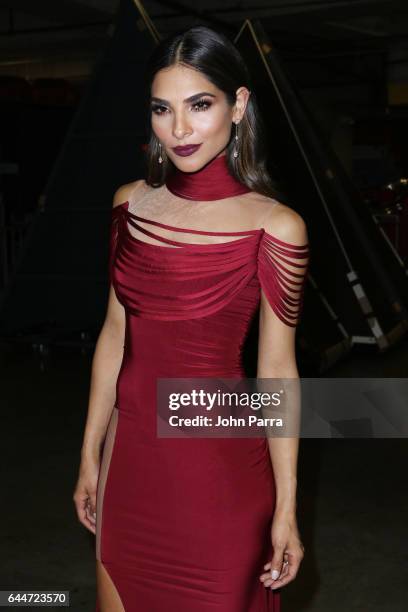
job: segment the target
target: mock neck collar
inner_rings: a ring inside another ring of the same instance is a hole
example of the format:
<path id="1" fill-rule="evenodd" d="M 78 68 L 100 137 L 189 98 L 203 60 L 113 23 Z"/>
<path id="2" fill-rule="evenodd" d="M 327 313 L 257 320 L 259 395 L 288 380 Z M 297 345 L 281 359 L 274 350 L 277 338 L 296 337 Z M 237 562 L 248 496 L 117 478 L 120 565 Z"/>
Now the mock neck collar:
<path id="1" fill-rule="evenodd" d="M 174 166 L 173 170 L 166 179 L 166 186 L 170 192 L 179 197 L 194 200 L 216 200 L 246 193 L 252 190 L 236 179 L 229 171 L 227 163 L 227 156 L 225 154 L 214 158 L 202 168 L 194 172 L 184 172 Z"/>

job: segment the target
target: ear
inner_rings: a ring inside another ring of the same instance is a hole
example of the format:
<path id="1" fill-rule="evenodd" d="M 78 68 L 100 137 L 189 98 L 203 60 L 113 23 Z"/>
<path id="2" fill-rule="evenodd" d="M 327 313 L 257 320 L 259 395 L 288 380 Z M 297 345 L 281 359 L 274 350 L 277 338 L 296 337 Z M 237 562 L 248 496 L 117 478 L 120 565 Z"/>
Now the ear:
<path id="1" fill-rule="evenodd" d="M 251 92 L 244 86 L 239 88 L 236 92 L 236 100 L 234 108 L 233 117 L 233 121 L 237 123 L 241 121 L 244 115 L 249 98 Z"/>

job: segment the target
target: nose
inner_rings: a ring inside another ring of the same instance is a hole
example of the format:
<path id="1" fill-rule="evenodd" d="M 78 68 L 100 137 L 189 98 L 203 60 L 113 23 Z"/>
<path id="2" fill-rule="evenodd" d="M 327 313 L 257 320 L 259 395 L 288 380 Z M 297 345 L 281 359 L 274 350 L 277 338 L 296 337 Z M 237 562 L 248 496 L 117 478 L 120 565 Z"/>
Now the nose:
<path id="1" fill-rule="evenodd" d="M 191 134 L 191 127 L 188 122 L 183 112 L 175 116 L 173 127 L 173 134 L 175 138 L 181 140 L 187 135 Z"/>

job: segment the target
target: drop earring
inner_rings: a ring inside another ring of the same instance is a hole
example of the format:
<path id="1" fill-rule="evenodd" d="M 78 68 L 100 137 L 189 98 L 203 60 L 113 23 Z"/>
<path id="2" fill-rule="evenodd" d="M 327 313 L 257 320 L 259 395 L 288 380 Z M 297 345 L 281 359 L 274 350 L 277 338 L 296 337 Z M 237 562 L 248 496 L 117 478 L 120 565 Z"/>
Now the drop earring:
<path id="1" fill-rule="evenodd" d="M 161 156 L 162 150 L 162 146 L 160 142 L 159 144 L 159 153 L 158 162 L 160 165 L 163 161 L 162 154 Z"/>
<path id="2" fill-rule="evenodd" d="M 235 158 L 237 158 L 239 154 L 238 149 L 238 142 L 239 138 L 238 135 L 238 123 L 235 123 L 235 146 L 233 154 L 234 159 Z"/>

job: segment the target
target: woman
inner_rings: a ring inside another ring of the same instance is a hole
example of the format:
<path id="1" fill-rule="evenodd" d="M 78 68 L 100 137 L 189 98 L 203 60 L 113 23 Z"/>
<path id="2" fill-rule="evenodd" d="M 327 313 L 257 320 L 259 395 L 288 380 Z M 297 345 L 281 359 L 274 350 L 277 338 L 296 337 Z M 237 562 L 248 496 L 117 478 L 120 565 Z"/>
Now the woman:
<path id="1" fill-rule="evenodd" d="M 307 232 L 301 216 L 278 200 L 266 171 L 261 141 L 262 125 L 243 59 L 226 36 L 199 25 L 160 43 L 153 54 L 147 71 L 152 132 L 148 150 L 148 177 L 120 187 L 114 195 L 111 235 L 110 268 L 111 285 L 106 318 L 97 343 L 93 362 L 89 405 L 79 477 L 74 496 L 79 521 L 96 535 L 98 611 L 103 612 L 279 612 L 281 595 L 276 590 L 295 578 L 304 551 L 296 524 L 296 488 L 297 438 L 163 438 L 156 435 L 156 382 L 158 377 L 245 377 L 241 351 L 251 322 L 260 307 L 257 377 L 298 378 L 295 356 L 295 332 L 300 313 L 308 260 Z"/>

